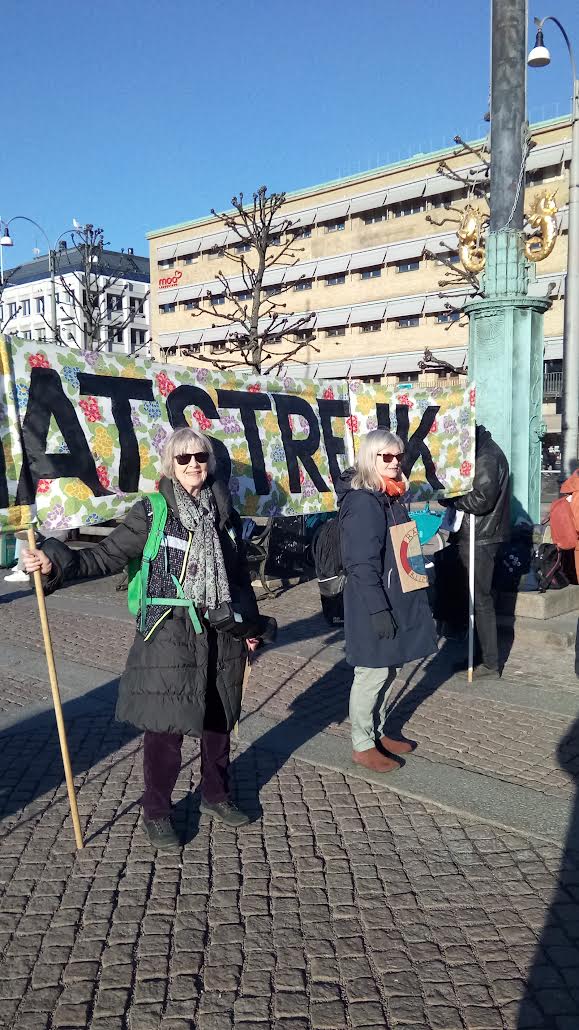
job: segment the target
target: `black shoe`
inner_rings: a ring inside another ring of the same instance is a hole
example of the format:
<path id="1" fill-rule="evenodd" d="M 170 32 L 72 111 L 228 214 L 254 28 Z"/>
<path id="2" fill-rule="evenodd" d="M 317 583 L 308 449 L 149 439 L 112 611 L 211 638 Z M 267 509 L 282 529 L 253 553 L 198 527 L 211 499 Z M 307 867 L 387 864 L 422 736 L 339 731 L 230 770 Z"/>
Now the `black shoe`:
<path id="1" fill-rule="evenodd" d="M 141 821 L 142 826 L 152 846 L 160 850 L 177 850 L 182 846 L 179 838 L 173 827 L 169 818 L 152 819 L 148 819 L 142 816 Z"/>
<path id="2" fill-rule="evenodd" d="M 236 828 L 243 826 L 249 823 L 249 817 L 238 809 L 228 800 L 222 802 L 212 803 L 202 799 L 200 803 L 200 812 L 212 816 L 222 822 L 229 827 Z"/>

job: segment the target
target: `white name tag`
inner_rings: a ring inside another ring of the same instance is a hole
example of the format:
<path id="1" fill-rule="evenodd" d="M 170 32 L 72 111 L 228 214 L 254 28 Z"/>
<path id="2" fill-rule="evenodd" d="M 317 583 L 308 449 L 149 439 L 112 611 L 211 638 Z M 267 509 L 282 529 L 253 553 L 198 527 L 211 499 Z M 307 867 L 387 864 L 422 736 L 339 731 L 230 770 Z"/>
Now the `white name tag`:
<path id="1" fill-rule="evenodd" d="M 187 542 L 179 538 L 171 536 L 164 536 L 162 545 L 166 547 L 168 546 L 181 551 L 185 552 L 187 546 Z"/>

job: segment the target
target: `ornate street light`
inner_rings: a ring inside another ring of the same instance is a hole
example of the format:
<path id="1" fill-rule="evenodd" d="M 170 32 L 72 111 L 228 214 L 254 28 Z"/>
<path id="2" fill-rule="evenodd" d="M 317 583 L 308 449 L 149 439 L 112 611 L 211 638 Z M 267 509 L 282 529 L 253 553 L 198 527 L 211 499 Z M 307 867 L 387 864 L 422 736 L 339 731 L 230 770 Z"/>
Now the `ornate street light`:
<path id="1" fill-rule="evenodd" d="M 544 67 L 550 63 L 551 55 L 544 42 L 543 25 L 550 20 L 555 23 L 563 35 L 570 57 L 573 83 L 572 104 L 572 140 L 569 179 L 569 210 L 567 267 L 564 316 L 562 436 L 561 474 L 564 479 L 572 474 L 578 465 L 579 407 L 579 90 L 574 53 L 567 32 L 556 17 L 548 16 L 542 19 L 534 18 L 537 29 L 535 45 L 527 59 L 530 67 Z"/>

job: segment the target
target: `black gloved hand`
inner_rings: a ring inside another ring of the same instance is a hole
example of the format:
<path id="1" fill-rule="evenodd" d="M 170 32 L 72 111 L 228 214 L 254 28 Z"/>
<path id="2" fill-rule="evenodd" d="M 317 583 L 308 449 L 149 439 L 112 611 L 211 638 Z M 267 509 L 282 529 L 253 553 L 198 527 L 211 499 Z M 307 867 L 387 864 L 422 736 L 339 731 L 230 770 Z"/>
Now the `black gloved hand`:
<path id="1" fill-rule="evenodd" d="M 388 611 L 381 611 L 371 615 L 371 622 L 373 630 L 379 639 L 384 639 L 393 640 L 396 634 L 396 626 L 391 613 Z"/>

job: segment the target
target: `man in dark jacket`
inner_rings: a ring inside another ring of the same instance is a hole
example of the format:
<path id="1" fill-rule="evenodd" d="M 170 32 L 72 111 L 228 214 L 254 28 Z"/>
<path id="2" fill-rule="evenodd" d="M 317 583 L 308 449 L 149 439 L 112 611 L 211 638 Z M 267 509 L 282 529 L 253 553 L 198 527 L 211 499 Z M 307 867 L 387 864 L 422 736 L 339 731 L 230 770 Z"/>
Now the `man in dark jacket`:
<path id="1" fill-rule="evenodd" d="M 472 490 L 467 494 L 445 503 L 466 514 L 455 537 L 461 564 L 467 576 L 469 564 L 469 515 L 475 515 L 475 624 L 482 663 L 476 671 L 476 676 L 500 676 L 496 616 L 492 587 L 495 561 L 500 544 L 508 540 L 510 536 L 510 484 L 508 463 L 505 455 L 484 426 L 476 425 L 475 472 Z"/>

